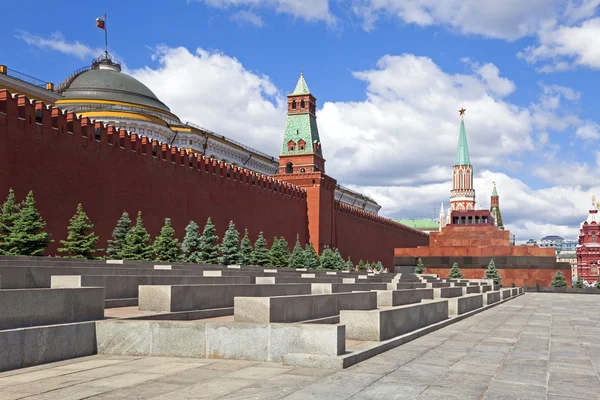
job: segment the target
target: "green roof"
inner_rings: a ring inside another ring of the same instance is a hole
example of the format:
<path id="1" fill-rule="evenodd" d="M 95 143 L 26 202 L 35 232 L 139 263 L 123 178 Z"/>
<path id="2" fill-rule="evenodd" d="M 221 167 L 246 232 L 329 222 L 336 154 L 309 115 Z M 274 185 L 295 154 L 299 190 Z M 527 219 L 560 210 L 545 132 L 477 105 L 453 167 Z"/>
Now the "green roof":
<path id="1" fill-rule="evenodd" d="M 281 155 L 311 154 L 313 153 L 322 156 L 321 148 L 315 152 L 314 147 L 315 142 L 320 142 L 319 134 L 316 119 L 313 115 L 307 113 L 303 114 L 288 115 L 282 146 Z M 288 143 L 293 140 L 295 144 L 295 150 L 292 151 L 288 150 Z M 298 144 L 301 139 L 305 142 L 305 147 L 301 151 Z"/>
<path id="2" fill-rule="evenodd" d="M 304 78 L 303 73 L 301 73 L 295 89 L 293 93 L 293 95 L 299 95 L 310 94 L 310 90 L 309 89 Z"/>
<path id="3" fill-rule="evenodd" d="M 497 197 L 498 196 L 495 183 L 494 184 L 492 195 L 493 197 Z"/>
<path id="4" fill-rule="evenodd" d="M 397 219 L 394 221 L 406 226 L 417 229 L 439 229 L 439 223 L 435 221 L 428 220 L 422 219 Z"/>
<path id="5" fill-rule="evenodd" d="M 464 119 L 462 119 L 461 124 L 458 144 L 456 156 L 456 161 L 455 165 L 470 165 L 470 162 L 467 141 L 466 134 L 464 124 Z"/>

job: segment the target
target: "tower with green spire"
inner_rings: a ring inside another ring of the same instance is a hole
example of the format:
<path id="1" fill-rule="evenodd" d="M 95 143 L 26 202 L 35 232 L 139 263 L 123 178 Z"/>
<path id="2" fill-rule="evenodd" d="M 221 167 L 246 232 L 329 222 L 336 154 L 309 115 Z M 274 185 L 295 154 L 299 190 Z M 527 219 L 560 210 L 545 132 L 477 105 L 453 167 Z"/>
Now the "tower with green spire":
<path id="1" fill-rule="evenodd" d="M 473 186 L 473 168 L 470 161 L 466 133 L 464 122 L 464 114 L 466 110 L 463 107 L 459 112 L 461 116 L 461 121 L 458 144 L 456 154 L 456 160 L 453 169 L 453 184 L 450 196 L 450 207 L 451 211 L 466 211 L 475 209 L 475 192 Z"/>
<path id="2" fill-rule="evenodd" d="M 501 229 L 504 229 L 501 213 L 499 205 L 499 197 L 496 188 L 496 182 L 493 182 L 493 191 L 491 197 L 491 205 L 490 212 L 494 221 L 494 225 Z"/>
<path id="3" fill-rule="evenodd" d="M 316 99 L 311 93 L 305 80 L 302 72 L 293 93 L 288 95 L 288 116 L 280 156 L 279 174 L 307 173 L 325 171 L 325 161 L 323 157 L 320 139 L 316 119 Z"/>

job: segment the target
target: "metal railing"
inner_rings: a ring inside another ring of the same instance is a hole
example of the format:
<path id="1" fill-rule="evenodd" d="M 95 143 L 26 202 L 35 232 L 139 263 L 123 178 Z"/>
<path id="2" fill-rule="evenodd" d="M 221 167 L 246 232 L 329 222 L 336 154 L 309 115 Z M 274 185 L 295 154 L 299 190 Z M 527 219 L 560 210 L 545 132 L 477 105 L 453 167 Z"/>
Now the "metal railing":
<path id="1" fill-rule="evenodd" d="M 47 82 L 31 76 L 9 68 L 7 68 L 6 73 L 7 76 L 14 78 L 27 83 L 41 88 L 46 89 Z"/>
<path id="2" fill-rule="evenodd" d="M 82 73 L 92 68 L 90 67 L 92 66 L 85 66 L 87 67 L 82 67 L 76 70 L 72 73 L 61 83 L 57 86 L 56 92 L 60 94 L 66 90 L 75 78 L 81 74 Z"/>

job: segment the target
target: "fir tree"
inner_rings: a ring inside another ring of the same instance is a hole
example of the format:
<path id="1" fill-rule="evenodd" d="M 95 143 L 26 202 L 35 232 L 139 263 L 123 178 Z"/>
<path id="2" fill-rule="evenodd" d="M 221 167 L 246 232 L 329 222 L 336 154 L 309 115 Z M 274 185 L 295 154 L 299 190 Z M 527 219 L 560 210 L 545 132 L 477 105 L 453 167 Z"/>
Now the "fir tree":
<path id="1" fill-rule="evenodd" d="M 360 258 L 358 265 L 357 264 L 357 269 L 358 271 L 362 271 L 366 270 L 366 266 L 363 260 L 361 259 Z"/>
<path id="2" fill-rule="evenodd" d="M 143 225 L 142 212 L 138 211 L 136 223 L 128 232 L 125 238 L 125 242 L 122 247 L 120 255 L 123 259 L 143 261 L 148 261 L 152 260 L 152 247 L 150 243 L 150 234 L 148 233 Z"/>
<path id="3" fill-rule="evenodd" d="M 250 262 L 253 249 L 249 236 L 248 229 L 245 229 L 245 233 L 243 239 L 242 237 L 240 249 L 242 256 L 242 264 L 247 266 Z"/>
<path id="4" fill-rule="evenodd" d="M 345 270 L 352 271 L 354 270 L 354 265 L 351 260 L 350 255 L 345 263 Z"/>
<path id="5" fill-rule="evenodd" d="M 180 245 L 177 238 L 175 236 L 175 232 L 171 224 L 170 218 L 165 218 L 165 221 L 160 233 L 155 239 L 152 245 L 152 249 L 154 256 L 154 260 L 164 262 L 176 262 L 181 261 L 182 257 Z"/>
<path id="6" fill-rule="evenodd" d="M 306 266 L 305 257 L 305 253 L 300 243 L 299 234 L 293 250 L 291 255 L 289 263 L 290 263 L 290 267 L 295 268 L 305 268 Z"/>
<path id="7" fill-rule="evenodd" d="M 376 270 L 380 272 L 383 272 L 383 264 L 379 261 L 378 261 L 375 267 Z"/>
<path id="8" fill-rule="evenodd" d="M 217 243 L 219 238 L 216 234 L 216 229 L 214 225 L 209 217 L 205 226 L 202 234 L 200 238 L 200 244 L 201 262 L 208 264 L 216 264 L 219 260 L 219 247 Z"/>
<path id="9" fill-rule="evenodd" d="M 61 240 L 60 243 L 65 247 L 57 249 L 59 253 L 65 253 L 67 258 L 74 258 L 91 259 L 95 258 L 92 254 L 98 251 L 102 251 L 102 249 L 96 249 L 95 245 L 99 238 L 92 230 L 94 226 L 84 211 L 81 203 L 79 203 L 74 216 L 70 219 L 70 223 L 67 229 L 68 233 L 67 240 Z"/>
<path id="10" fill-rule="evenodd" d="M 455 262 L 452 266 L 449 272 L 449 278 L 454 279 L 462 279 L 465 277 L 464 276 L 460 270 L 460 269 L 457 263 Z"/>
<path id="11" fill-rule="evenodd" d="M 415 273 L 418 274 L 423 274 L 425 271 L 425 267 L 423 263 L 421 258 L 419 257 L 417 261 L 417 265 L 415 269 Z"/>
<path id="12" fill-rule="evenodd" d="M 228 228 L 223 237 L 220 249 L 222 256 L 220 259 L 220 263 L 224 265 L 237 264 L 242 264 L 244 258 L 241 252 L 240 247 L 240 242 L 239 233 L 236 229 L 233 221 L 230 221 Z"/>
<path id="13" fill-rule="evenodd" d="M 107 259 L 123 259 L 121 253 L 127 234 L 131 228 L 131 220 L 127 212 L 123 210 L 123 213 L 121 217 L 118 221 L 114 230 L 112 234 L 112 239 L 108 240 L 107 253 Z"/>
<path id="14" fill-rule="evenodd" d="M 283 237 L 279 238 L 275 237 L 269 254 L 269 265 L 273 267 L 283 268 L 284 267 L 289 267 L 290 259 L 291 254 L 290 253 L 287 242 Z"/>
<path id="15" fill-rule="evenodd" d="M 491 259 L 486 270 L 484 274 L 483 279 L 493 279 L 494 285 L 501 285 L 502 278 L 501 277 L 493 259 Z"/>
<path id="16" fill-rule="evenodd" d="M 584 288 L 584 283 L 581 277 L 582 276 L 578 276 L 574 283 L 573 282 L 573 287 L 576 288 Z"/>
<path id="17" fill-rule="evenodd" d="M 367 271 L 371 270 L 371 264 L 369 262 L 368 260 L 364 267 L 365 270 Z"/>
<path id="18" fill-rule="evenodd" d="M 334 253 L 336 258 L 335 269 L 340 271 L 344 269 L 345 267 L 345 262 L 343 258 L 340 253 L 338 248 L 336 248 Z"/>
<path id="19" fill-rule="evenodd" d="M 39 213 L 35 206 L 35 202 L 32 191 L 30 191 L 20 206 L 20 210 L 18 216 L 14 220 L 9 233 L 5 238 L 3 246 L 6 255 L 42 256 L 47 247 L 53 240 L 50 239 L 50 234 L 44 231 L 46 224 Z"/>
<path id="20" fill-rule="evenodd" d="M 311 269 L 316 269 L 320 266 L 319 257 L 311 241 L 310 243 L 306 244 L 304 251 L 304 256 L 305 264 L 306 268 Z"/>
<path id="21" fill-rule="evenodd" d="M 319 259 L 320 265 L 322 269 L 326 269 L 331 270 L 337 269 L 338 262 L 337 257 L 335 253 L 332 249 L 328 248 L 327 248 L 325 249 L 324 249 Z"/>
<path id="22" fill-rule="evenodd" d="M 263 235 L 263 232 L 259 232 L 259 236 L 255 242 L 254 247 L 250 259 L 251 265 L 265 266 L 269 264 L 270 259 L 269 255 L 269 251 L 267 247 L 267 242 Z"/>
<path id="23" fill-rule="evenodd" d="M 567 287 L 567 283 L 563 274 L 560 270 L 557 270 L 553 278 L 553 282 L 552 280 L 551 285 L 552 287 L 561 288 L 565 288 Z"/>
<path id="24" fill-rule="evenodd" d="M 11 188 L 5 201 L 0 210 L 0 255 L 5 253 L 4 247 L 4 243 L 12 228 L 15 220 L 18 218 L 19 212 L 19 204 L 16 202 L 13 189 Z"/>
<path id="25" fill-rule="evenodd" d="M 186 233 L 182 242 L 181 249 L 183 253 L 183 257 L 186 262 L 193 263 L 201 263 L 202 261 L 201 253 L 200 248 L 200 239 L 199 226 L 195 222 L 191 220 L 188 224 L 185 229 Z"/>

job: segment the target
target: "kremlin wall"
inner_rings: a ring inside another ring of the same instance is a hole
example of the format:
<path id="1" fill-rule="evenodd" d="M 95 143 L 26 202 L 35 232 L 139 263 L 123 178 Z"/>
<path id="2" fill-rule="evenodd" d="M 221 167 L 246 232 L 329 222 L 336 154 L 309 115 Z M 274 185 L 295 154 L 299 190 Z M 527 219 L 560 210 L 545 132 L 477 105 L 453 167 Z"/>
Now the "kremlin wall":
<path id="1" fill-rule="evenodd" d="M 296 135 L 312 145 L 295 146 L 291 151 L 286 138 L 283 145 L 286 150 L 280 160 L 280 175 L 268 176 L 203 155 L 173 146 L 93 120 L 86 116 L 0 89 L 0 194 L 4 198 L 10 187 L 14 189 L 17 200 L 21 201 L 29 190 L 33 190 L 38 207 L 54 240 L 47 253 L 54 255 L 61 239 L 65 239 L 69 220 L 80 201 L 95 226 L 94 230 L 100 237 L 100 245 L 104 246 L 123 210 L 134 216 L 139 209 L 143 213 L 145 225 L 151 235 L 158 234 L 166 216 L 170 218 L 178 235 L 183 236 L 185 226 L 192 219 L 202 226 L 209 216 L 217 226 L 217 235 L 222 236 L 231 219 L 240 230 L 248 228 L 253 242 L 261 230 L 270 243 L 274 236 L 283 237 L 292 245 L 298 236 L 303 244 L 312 242 L 319 252 L 328 247 L 338 248 L 344 258 L 351 257 L 355 264 L 359 260 L 382 261 L 387 268 L 392 267 L 394 247 L 414 247 L 428 244 L 427 234 L 379 216 L 374 212 L 347 204 L 335 198 L 341 186 L 324 172 L 325 161 L 322 157 L 314 106 L 306 107 L 299 100 L 297 110 L 290 110 L 287 130 L 294 126 Z M 301 75 L 294 95 L 289 95 L 291 104 L 298 97 L 314 99 Z M 287 171 L 291 158 L 297 166 Z M 310 164 L 317 153 L 318 166 Z M 309 161 L 306 165 L 295 161 L 303 158 Z"/>

